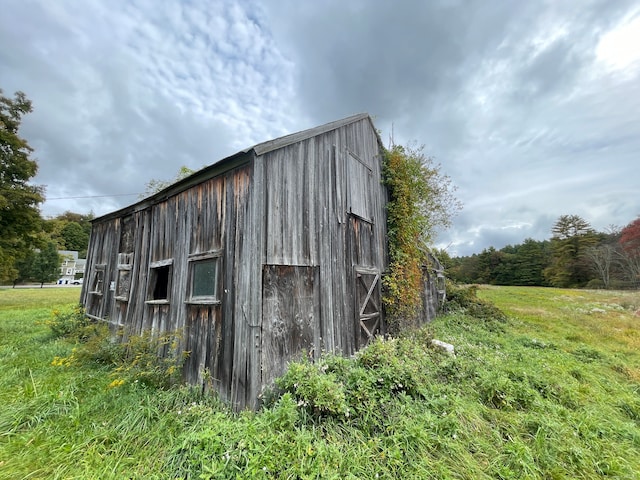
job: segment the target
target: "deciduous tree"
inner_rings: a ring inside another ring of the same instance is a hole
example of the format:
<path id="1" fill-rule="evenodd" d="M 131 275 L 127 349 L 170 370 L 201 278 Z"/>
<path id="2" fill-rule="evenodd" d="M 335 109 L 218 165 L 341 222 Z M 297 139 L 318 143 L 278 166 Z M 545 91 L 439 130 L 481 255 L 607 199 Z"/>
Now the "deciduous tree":
<path id="1" fill-rule="evenodd" d="M 621 247 L 621 253 L 620 258 L 624 272 L 625 272 L 628 280 L 636 287 L 640 284 L 640 217 L 625 226 L 620 233 L 619 243 Z"/>
<path id="2" fill-rule="evenodd" d="M 621 230 L 619 242 L 624 251 L 634 256 L 640 256 L 640 216 Z"/>
<path id="3" fill-rule="evenodd" d="M 68 222 L 62 229 L 61 234 L 64 241 L 66 250 L 76 251 L 80 252 L 80 257 L 83 258 L 88 247 L 89 239 L 89 235 L 78 222 Z"/>
<path id="4" fill-rule="evenodd" d="M 38 207 L 43 200 L 43 188 L 29 183 L 36 174 L 38 167 L 37 162 L 30 157 L 33 150 L 18 133 L 22 117 L 32 111 L 31 103 L 22 92 L 16 92 L 13 99 L 3 96 L 0 88 L 0 281 L 13 281 L 18 274 L 15 262 L 25 257 L 37 242 L 36 234 L 41 228 L 41 219 Z"/>
<path id="5" fill-rule="evenodd" d="M 60 262 L 60 257 L 57 251 L 56 244 L 50 241 L 46 244 L 44 248 L 35 254 L 32 264 L 32 278 L 41 283 L 41 289 L 44 283 L 51 282 L 57 278 L 59 272 Z"/>
<path id="6" fill-rule="evenodd" d="M 602 245 L 592 246 L 585 250 L 585 256 L 591 263 L 591 267 L 601 280 L 605 289 L 610 288 L 611 273 L 616 257 L 616 249 L 614 245 L 608 244 L 600 244 Z"/>
<path id="7" fill-rule="evenodd" d="M 91 221 L 94 217 L 93 214 L 80 214 L 67 211 L 62 214 L 55 217 L 44 220 L 44 228 L 48 235 L 57 245 L 59 250 L 74 250 L 79 252 L 79 257 L 84 259 L 88 246 L 91 229 Z"/>
<path id="8" fill-rule="evenodd" d="M 191 169 L 185 166 L 181 166 L 175 178 L 169 181 L 154 179 L 149 180 L 146 185 L 145 190 L 140 196 L 140 198 L 146 198 L 181 180 L 189 176 L 195 172 Z"/>

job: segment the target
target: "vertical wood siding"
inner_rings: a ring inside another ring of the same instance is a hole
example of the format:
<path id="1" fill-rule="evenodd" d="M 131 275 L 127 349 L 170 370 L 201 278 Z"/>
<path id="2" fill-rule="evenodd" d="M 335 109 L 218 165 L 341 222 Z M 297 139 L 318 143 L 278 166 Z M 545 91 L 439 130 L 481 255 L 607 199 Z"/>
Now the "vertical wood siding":
<path id="1" fill-rule="evenodd" d="M 381 183 L 381 151 L 376 134 L 368 120 L 362 120 L 268 153 L 257 159 L 264 164 L 266 185 L 264 217 L 268 220 L 265 226 L 266 264 L 319 267 L 319 282 L 315 287 L 321 306 L 321 321 L 317 324 L 320 331 L 312 349 L 316 352 L 327 350 L 351 354 L 360 347 L 355 295 L 356 283 L 355 267 L 365 267 L 382 272 L 386 267 L 386 192 Z M 263 381 L 271 379 L 270 365 L 276 365 L 267 352 L 263 352 Z"/>
<path id="2" fill-rule="evenodd" d="M 264 265 L 263 273 L 262 325 L 263 375 L 262 381 L 267 385 L 284 373 L 287 362 L 304 353 L 313 356 L 315 347 L 318 343 L 321 330 L 321 304 L 319 294 L 319 267 L 305 266 Z"/>
<path id="3" fill-rule="evenodd" d="M 126 210 L 121 217 L 111 216 L 94 221 L 87 263 L 88 278 L 104 269 L 103 295 L 92 294 L 86 282 L 81 296 L 89 314 L 126 326 L 133 334 L 148 330 L 183 330 L 183 348 L 191 352 L 183 371 L 186 381 L 211 387 L 236 408 L 255 407 L 261 390 L 283 371 L 287 362 L 305 350 L 317 354 L 323 350 L 352 354 L 364 343 L 359 326 L 359 302 L 364 301 L 356 270 L 375 276 L 385 270 L 387 264 L 386 249 L 385 190 L 380 181 L 381 159 L 379 140 L 368 117 L 258 155 L 248 152 L 245 164 L 191 186 L 171 197 Z M 222 270 L 222 301 L 203 304 L 189 300 L 190 262 L 209 254 L 219 256 Z M 167 300 L 152 300 L 150 281 L 158 265 L 168 265 L 172 273 Z M 124 277 L 130 287 L 118 286 L 118 258 L 126 262 L 129 254 L 134 254 Z"/>

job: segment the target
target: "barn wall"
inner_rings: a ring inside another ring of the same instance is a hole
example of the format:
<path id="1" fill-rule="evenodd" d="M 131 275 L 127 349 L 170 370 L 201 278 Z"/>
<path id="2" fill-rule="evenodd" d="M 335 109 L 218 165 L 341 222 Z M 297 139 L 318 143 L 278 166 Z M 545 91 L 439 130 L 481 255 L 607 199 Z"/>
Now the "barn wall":
<path id="1" fill-rule="evenodd" d="M 115 267 L 116 253 L 112 246 L 117 240 L 120 228 L 120 218 L 93 226 L 87 256 L 87 261 L 85 269 L 89 274 L 86 278 L 81 294 L 81 298 L 87 313 L 92 317 L 105 319 L 113 317 L 114 312 L 112 311 L 113 293 L 110 288 L 110 282 Z"/>
<path id="2" fill-rule="evenodd" d="M 385 190 L 381 183 L 381 154 L 377 136 L 368 118 L 267 153 L 257 159 L 265 168 L 264 216 L 266 220 L 263 277 L 262 377 L 265 383 L 283 372 L 287 361 L 305 352 L 317 355 L 324 350 L 350 354 L 363 345 L 359 321 L 358 270 L 381 273 L 387 264 L 385 243 L 386 219 L 383 205 L 386 201 Z M 274 280 L 273 272 L 283 265 L 295 267 L 281 272 L 288 272 L 280 282 Z M 315 299 L 315 308 L 310 308 L 309 299 Z M 318 332 L 314 337 L 309 331 Z"/>
<path id="3" fill-rule="evenodd" d="M 376 314 L 379 304 L 379 279 L 387 264 L 385 206 L 387 193 L 381 183 L 381 152 L 378 138 L 368 117 L 310 137 L 256 156 L 252 152 L 234 169 L 189 184 L 186 190 L 94 221 L 87 268 L 90 276 L 103 269 L 102 295 L 91 294 L 87 283 L 83 288 L 83 300 L 90 315 L 129 327 L 135 334 L 147 330 L 183 330 L 183 348 L 191 352 L 185 367 L 185 380 L 211 387 L 236 408 L 254 407 L 264 386 L 283 372 L 288 361 L 304 352 L 314 356 L 323 351 L 351 354 L 369 341 L 362 326 L 375 330 L 383 326 Z M 220 296 L 206 301 L 192 301 L 190 280 L 195 263 L 208 258 L 220 269 Z M 165 279 L 166 291 L 159 288 Z"/>
<path id="4" fill-rule="evenodd" d="M 259 323 L 261 306 L 252 297 L 261 298 L 249 291 L 252 285 L 259 285 L 260 255 L 255 239 L 260 225 L 249 205 L 261 203 L 251 200 L 252 166 L 248 164 L 202 182 L 178 194 L 140 210 L 127 213 L 122 216 L 94 222 L 88 260 L 89 277 L 96 275 L 96 267 L 103 271 L 102 296 L 83 291 L 83 301 L 90 315 L 127 327 L 128 332 L 138 334 L 146 330 L 161 331 L 179 331 L 183 336 L 183 348 L 191 353 L 185 365 L 185 379 L 191 383 L 200 383 L 219 392 L 221 398 L 242 407 L 251 403 L 247 400 L 258 396 L 259 384 L 251 379 L 259 375 L 259 361 L 250 362 L 251 356 L 257 355 L 249 346 L 250 328 L 246 325 Z M 190 295 L 190 270 L 195 262 L 204 258 L 216 258 L 219 266 L 220 299 L 194 300 Z M 167 292 L 160 291 L 163 298 L 156 298 L 155 283 L 161 270 L 168 271 Z"/>

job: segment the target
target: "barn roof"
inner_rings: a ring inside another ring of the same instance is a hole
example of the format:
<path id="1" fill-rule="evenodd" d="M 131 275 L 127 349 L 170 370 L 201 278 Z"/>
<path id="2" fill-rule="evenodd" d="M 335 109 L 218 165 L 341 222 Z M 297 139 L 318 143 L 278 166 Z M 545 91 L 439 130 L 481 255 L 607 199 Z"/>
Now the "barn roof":
<path id="1" fill-rule="evenodd" d="M 269 152 L 324 133 L 330 131 L 366 118 L 370 118 L 367 113 L 361 113 L 338 120 L 319 126 L 281 137 L 258 144 L 247 150 L 254 150 L 258 156 Z"/>
<path id="2" fill-rule="evenodd" d="M 377 132 L 368 113 L 361 113 L 298 132 L 290 134 L 254 145 L 222 159 L 208 166 L 148 197 L 138 202 L 118 210 L 96 218 L 92 221 L 100 221 L 122 216 L 145 209 L 149 206 L 164 200 L 206 180 L 214 177 L 249 162 L 255 155 L 260 156 L 264 154 L 313 137 L 339 128 L 346 125 L 365 119 L 369 120 L 377 136 Z M 382 145 L 381 141 L 378 135 L 378 141 Z"/>

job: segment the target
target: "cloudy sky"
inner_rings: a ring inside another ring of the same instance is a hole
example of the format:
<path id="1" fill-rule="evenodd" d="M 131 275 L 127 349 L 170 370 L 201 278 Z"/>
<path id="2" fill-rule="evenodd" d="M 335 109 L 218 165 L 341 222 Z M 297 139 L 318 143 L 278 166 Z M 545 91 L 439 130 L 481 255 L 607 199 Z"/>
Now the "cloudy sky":
<path id="1" fill-rule="evenodd" d="M 136 201 L 150 179 L 171 179 L 183 165 L 195 170 L 253 144 L 361 112 L 370 112 L 386 143 L 392 132 L 396 143 L 421 143 L 457 186 L 464 209 L 437 241 L 453 255 L 472 254 L 492 245 L 498 248 L 530 238 L 549 239 L 551 226 L 561 214 L 579 214 L 600 231 L 611 225 L 625 226 L 640 213 L 640 2 L 619 0 L 476 1 L 276 0 L 254 1 L 198 0 L 0 0 L 0 86 L 8 96 L 21 89 L 33 101 L 34 111 L 25 118 L 20 132 L 34 148 L 40 169 L 35 182 L 46 186 L 45 217 L 68 211 L 100 215 Z"/>

